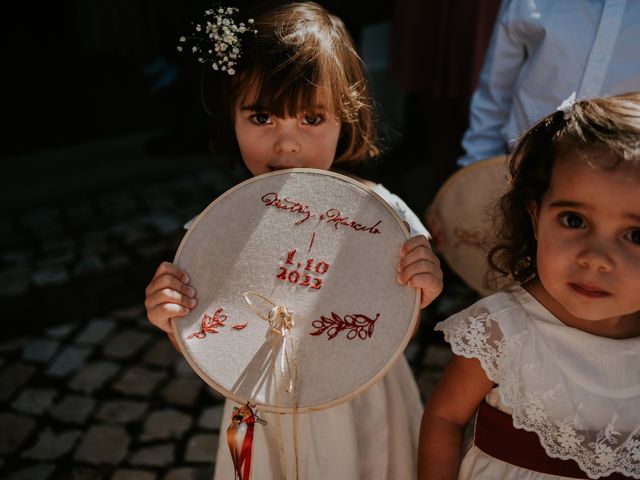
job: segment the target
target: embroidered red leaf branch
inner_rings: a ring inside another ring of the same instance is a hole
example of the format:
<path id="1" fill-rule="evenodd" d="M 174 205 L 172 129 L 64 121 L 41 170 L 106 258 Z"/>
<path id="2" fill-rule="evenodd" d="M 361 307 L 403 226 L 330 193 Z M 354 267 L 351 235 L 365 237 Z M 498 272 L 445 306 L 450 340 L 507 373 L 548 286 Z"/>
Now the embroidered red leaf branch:
<path id="1" fill-rule="evenodd" d="M 357 338 L 364 339 L 371 338 L 374 330 L 375 323 L 378 319 L 380 314 L 376 314 L 375 318 L 370 318 L 362 314 L 346 315 L 342 318 L 334 312 L 331 312 L 331 317 L 321 316 L 320 320 L 315 320 L 311 325 L 317 329 L 309 335 L 319 336 L 326 333 L 330 341 L 343 331 L 347 331 L 346 338 L 350 340 Z"/>
<path id="2" fill-rule="evenodd" d="M 203 314 L 201 321 L 201 329 L 188 336 L 187 339 L 196 338 L 201 339 L 205 338 L 207 333 L 212 334 L 216 334 L 220 332 L 217 330 L 225 326 L 225 322 L 228 318 L 228 316 L 223 314 L 223 307 L 217 309 L 213 315 L 207 313 Z M 242 324 L 232 325 L 231 328 L 235 330 L 242 330 L 249 324 L 247 323 Z"/>

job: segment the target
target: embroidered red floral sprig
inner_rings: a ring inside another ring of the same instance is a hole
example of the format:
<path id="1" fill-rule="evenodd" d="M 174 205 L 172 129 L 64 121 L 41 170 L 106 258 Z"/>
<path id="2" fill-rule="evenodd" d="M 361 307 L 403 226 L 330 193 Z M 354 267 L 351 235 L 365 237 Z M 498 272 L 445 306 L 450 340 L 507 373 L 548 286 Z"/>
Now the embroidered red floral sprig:
<path id="1" fill-rule="evenodd" d="M 187 337 L 188 340 L 194 337 L 200 339 L 205 338 L 207 333 L 211 334 L 215 334 L 219 333 L 217 329 L 225 326 L 225 322 L 228 318 L 226 315 L 222 314 L 223 308 L 221 307 L 212 315 L 205 313 L 201 320 L 201 330 Z"/>
<path id="2" fill-rule="evenodd" d="M 223 307 L 219 307 L 212 316 L 207 313 L 203 314 L 201 321 L 201 329 L 188 336 L 187 339 L 196 338 L 201 339 L 205 338 L 207 333 L 212 334 L 216 334 L 220 332 L 216 330 L 226 326 L 225 322 L 229 317 L 221 312 L 223 312 Z M 246 323 L 231 325 L 232 330 L 242 330 L 249 325 L 247 321 Z"/>
<path id="3" fill-rule="evenodd" d="M 374 330 L 375 323 L 378 319 L 380 314 L 376 314 L 375 318 L 370 318 L 362 314 L 346 315 L 342 318 L 334 312 L 331 312 L 331 317 L 321 316 L 320 320 L 315 320 L 311 325 L 317 329 L 309 335 L 319 336 L 325 333 L 328 335 L 328 340 L 333 340 L 341 331 L 347 330 L 346 338 L 350 340 L 357 338 L 364 339 L 371 338 Z"/>

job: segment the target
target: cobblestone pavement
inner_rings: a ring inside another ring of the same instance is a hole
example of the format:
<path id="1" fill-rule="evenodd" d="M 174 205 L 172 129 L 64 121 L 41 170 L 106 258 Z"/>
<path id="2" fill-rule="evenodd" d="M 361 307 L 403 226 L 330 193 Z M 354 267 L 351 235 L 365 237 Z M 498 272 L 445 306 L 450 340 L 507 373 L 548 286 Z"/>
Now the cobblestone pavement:
<path id="1" fill-rule="evenodd" d="M 196 376 L 183 358 L 171 347 L 164 334 L 147 323 L 143 307 L 138 303 L 130 307 L 116 309 L 103 316 L 90 318 L 83 322 L 60 324 L 33 335 L 23 335 L 0 344 L 0 432 L 1 478 L 15 480 L 66 479 L 154 480 L 211 479 L 224 399 Z M 417 363 L 418 380 L 423 393 L 427 395 L 448 357 L 448 348 L 433 344 Z M 421 351 L 416 342 L 406 352 L 415 356 Z"/>
<path id="2" fill-rule="evenodd" d="M 183 234 L 182 223 L 199 212 L 218 194 L 230 187 L 233 180 L 217 173 L 207 172 L 158 183 L 145 183 L 122 190 L 106 192 L 81 202 L 63 201 L 5 217 L 0 222 L 0 303 L 3 316 L 3 339 L 0 343 L 0 478 L 14 480 L 179 480 L 212 478 L 223 399 L 199 379 L 162 333 L 148 324 L 142 304 L 144 288 L 160 260 L 171 259 Z M 448 356 L 448 348 L 431 339 L 432 316 L 423 321 L 423 330 L 405 351 L 412 365 L 422 393 L 426 397 L 436 381 Z M 449 287 L 428 314 L 438 318 L 469 301 L 469 292 Z"/>

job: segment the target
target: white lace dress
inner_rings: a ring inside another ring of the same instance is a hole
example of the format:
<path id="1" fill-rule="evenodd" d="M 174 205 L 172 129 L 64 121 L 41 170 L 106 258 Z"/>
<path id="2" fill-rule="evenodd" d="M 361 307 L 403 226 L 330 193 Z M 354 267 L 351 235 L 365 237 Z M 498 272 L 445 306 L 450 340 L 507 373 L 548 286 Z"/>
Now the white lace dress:
<path id="1" fill-rule="evenodd" d="M 498 293 L 484 299 L 465 310 L 436 325 L 436 330 L 442 330 L 455 355 L 479 359 L 489 379 L 499 385 L 485 398 L 490 405 L 512 416 L 514 427 L 536 433 L 549 457 L 574 460 L 590 478 L 604 477 L 616 471 L 632 478 L 640 478 L 640 337 L 625 339 L 610 339 L 589 334 L 565 325 L 522 288 L 516 287 L 510 292 Z M 529 479 L 536 480 L 566 478 L 535 472 L 514 466 L 491 457 L 472 445 L 462 461 L 459 479 Z"/>
<path id="2" fill-rule="evenodd" d="M 404 355 L 396 363 L 383 378 L 354 399 L 329 409 L 307 414 L 297 414 L 297 450 L 299 478 L 306 480 L 395 480 L 414 479 L 416 475 L 419 426 L 423 407 L 415 380 Z M 285 452 L 287 476 L 282 474 L 279 446 L 279 436 L 275 414 L 260 414 L 268 423 L 266 426 L 255 424 L 252 465 L 252 478 L 262 480 L 295 479 L 295 460 L 290 415 L 280 415 L 279 421 Z M 221 433 L 215 468 L 215 480 L 230 480 L 235 477 L 226 438 L 226 430 L 229 424 L 234 403 L 226 401 L 220 429 Z M 428 233 L 415 214 L 401 199 L 379 184 L 373 190 L 388 202 L 410 226 L 412 235 Z"/>

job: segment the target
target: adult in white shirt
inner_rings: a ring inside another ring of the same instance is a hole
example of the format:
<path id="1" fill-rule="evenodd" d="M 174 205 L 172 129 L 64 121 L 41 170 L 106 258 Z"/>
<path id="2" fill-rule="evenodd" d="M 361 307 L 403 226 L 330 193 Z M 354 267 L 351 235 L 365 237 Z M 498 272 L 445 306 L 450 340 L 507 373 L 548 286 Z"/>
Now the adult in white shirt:
<path id="1" fill-rule="evenodd" d="M 470 111 L 470 125 L 463 138 L 462 144 L 467 154 L 458 159 L 459 166 L 465 166 L 480 160 L 509 152 L 519 135 L 541 118 L 554 110 L 575 91 L 577 100 L 640 90 L 640 0 L 503 0 L 485 59 L 478 86 L 473 96 Z"/>
<path id="2" fill-rule="evenodd" d="M 481 160 L 509 153 L 520 135 L 541 118 L 552 112 L 575 92 L 577 100 L 640 90 L 640 0 L 502 0 L 482 69 L 479 82 L 471 101 L 469 126 L 463 137 L 462 145 L 466 153 L 456 161 L 461 168 Z M 443 219 L 433 204 L 425 211 L 425 221 L 432 236 L 432 243 L 442 251 L 446 243 L 454 240 L 445 238 Z"/>

